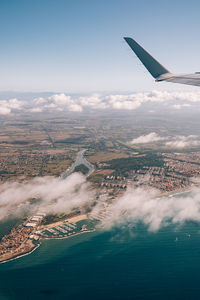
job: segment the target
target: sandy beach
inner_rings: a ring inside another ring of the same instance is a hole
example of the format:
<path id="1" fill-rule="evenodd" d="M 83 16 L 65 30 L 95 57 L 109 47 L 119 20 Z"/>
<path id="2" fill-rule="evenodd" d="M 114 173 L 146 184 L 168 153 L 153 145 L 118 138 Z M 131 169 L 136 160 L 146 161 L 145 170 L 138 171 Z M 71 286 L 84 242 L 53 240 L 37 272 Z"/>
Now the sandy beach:
<path id="1" fill-rule="evenodd" d="M 76 216 L 63 220 L 56 222 L 46 225 L 44 225 L 39 228 L 40 230 L 49 229 L 53 227 L 59 226 L 63 224 L 65 222 L 75 223 L 73 224 L 77 223 L 76 222 L 88 219 L 88 216 L 85 214 L 81 215 Z"/>

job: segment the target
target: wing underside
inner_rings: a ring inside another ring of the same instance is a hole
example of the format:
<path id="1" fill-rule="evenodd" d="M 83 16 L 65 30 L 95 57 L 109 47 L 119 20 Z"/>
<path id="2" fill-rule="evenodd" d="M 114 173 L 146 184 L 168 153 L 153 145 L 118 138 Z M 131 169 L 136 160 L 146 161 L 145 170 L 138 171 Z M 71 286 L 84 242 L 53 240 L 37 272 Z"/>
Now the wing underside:
<path id="1" fill-rule="evenodd" d="M 186 75 L 178 76 L 180 75 L 175 75 L 172 77 L 165 80 L 164 81 L 175 83 L 177 83 L 189 85 L 200 86 L 200 75 L 194 76 L 197 74 L 192 74 L 190 75 Z"/>

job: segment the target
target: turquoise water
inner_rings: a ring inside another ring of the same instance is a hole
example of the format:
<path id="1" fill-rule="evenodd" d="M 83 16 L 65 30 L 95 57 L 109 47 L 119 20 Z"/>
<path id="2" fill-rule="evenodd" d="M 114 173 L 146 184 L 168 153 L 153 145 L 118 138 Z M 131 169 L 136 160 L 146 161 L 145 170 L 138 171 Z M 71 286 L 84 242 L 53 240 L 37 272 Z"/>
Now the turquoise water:
<path id="1" fill-rule="evenodd" d="M 200 299 L 200 225 L 195 223 L 189 223 L 177 228 L 173 226 L 165 228 L 156 233 L 149 233 L 141 223 L 134 229 L 130 223 L 120 229 L 116 228 L 111 231 L 86 233 L 69 239 L 43 241 L 42 245 L 32 254 L 5 264 L 0 264 L 0 299 L 98 299 Z"/>

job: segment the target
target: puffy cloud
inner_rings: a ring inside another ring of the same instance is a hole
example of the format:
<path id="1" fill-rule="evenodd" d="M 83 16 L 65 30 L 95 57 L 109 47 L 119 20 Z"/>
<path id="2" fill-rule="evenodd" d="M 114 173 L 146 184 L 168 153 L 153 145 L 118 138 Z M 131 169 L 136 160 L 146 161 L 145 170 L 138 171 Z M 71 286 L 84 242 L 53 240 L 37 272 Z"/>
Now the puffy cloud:
<path id="1" fill-rule="evenodd" d="M 84 107 L 89 107 L 95 109 L 104 109 L 108 108 L 108 104 L 106 103 L 105 99 L 98 94 L 94 94 L 88 97 L 80 97 L 78 100 L 81 106 Z"/>
<path id="2" fill-rule="evenodd" d="M 191 106 L 191 102 L 200 102 L 200 93 L 175 92 L 159 91 L 155 91 L 149 92 L 137 93 L 129 94 L 113 94 L 105 96 L 98 94 L 94 94 L 90 96 L 79 97 L 73 98 L 64 94 L 56 94 L 52 96 L 47 98 L 48 106 L 45 107 L 50 107 L 49 105 L 53 105 L 51 107 L 61 107 L 61 106 L 70 111 L 81 111 L 88 108 L 97 110 L 100 109 L 128 110 L 134 110 L 140 107 L 145 104 L 150 103 L 163 103 L 168 104 L 172 102 L 176 102 L 177 103 L 171 106 L 176 109 L 180 109 L 182 107 L 187 107 Z M 74 109 L 74 105 L 76 105 L 76 109 Z"/>
<path id="3" fill-rule="evenodd" d="M 56 94 L 48 98 L 48 103 L 50 103 L 44 106 L 50 108 L 55 108 L 59 110 L 61 110 L 65 109 L 69 111 L 77 112 L 81 112 L 82 110 L 82 106 L 78 104 L 75 100 L 70 97 L 72 96 L 68 96 L 62 93 L 63 94 Z"/>
<path id="4" fill-rule="evenodd" d="M 84 206 L 94 200 L 95 191 L 91 187 L 84 176 L 78 173 L 74 173 L 65 179 L 54 177 L 38 177 L 25 183 L 9 182 L 0 185 L 0 221 L 6 218 L 11 214 L 19 214 L 25 211 L 33 214 L 42 211 L 48 213 L 68 213 L 74 208 L 79 207 L 84 213 Z M 171 224 L 175 224 L 180 225 L 187 221 L 196 221 L 200 222 L 200 188 L 194 188 L 188 195 L 170 196 L 159 197 L 158 191 L 151 188 L 136 188 L 130 187 L 122 196 L 118 197 L 108 209 L 107 216 L 103 219 L 102 224 L 105 228 L 109 228 L 113 226 L 120 226 L 127 222 L 135 224 L 142 221 L 152 231 L 157 231 L 162 227 Z M 30 206 L 29 200 L 33 198 L 41 199 Z M 94 207 L 94 211 L 97 215 L 102 206 L 98 205 Z"/>
<path id="5" fill-rule="evenodd" d="M 11 113 L 11 109 L 5 106 L 2 106 L 0 102 L 0 115 L 7 115 Z"/>
<path id="6" fill-rule="evenodd" d="M 70 104 L 69 107 L 69 111 L 78 112 L 82 112 L 82 107 L 80 105 L 76 104 Z"/>
<path id="7" fill-rule="evenodd" d="M 162 140 L 166 138 L 160 136 L 154 132 L 152 132 L 146 135 L 139 136 L 139 137 L 134 139 L 129 143 L 132 144 L 140 144 L 149 143 Z"/>
<path id="8" fill-rule="evenodd" d="M 105 96 L 98 94 L 93 94 L 89 96 L 74 97 L 67 95 L 63 93 L 53 95 L 45 98 L 41 97 L 36 98 L 31 101 L 22 102 L 16 99 L 4 100 L 0 100 L 0 113 L 5 115 L 17 110 L 24 108 L 24 109 L 32 112 L 49 111 L 67 111 L 80 112 L 88 109 L 93 110 L 103 110 L 107 109 L 114 110 L 135 110 L 139 108 L 143 105 L 151 104 L 164 105 L 168 105 L 169 109 L 178 109 L 185 108 L 190 106 L 194 103 L 197 105 L 200 101 L 200 92 L 196 93 L 188 92 L 176 92 L 158 91 L 154 90 L 156 91 L 149 92 L 126 94 L 113 94 Z"/>
<path id="9" fill-rule="evenodd" d="M 13 98 L 15 99 L 4 100 L 0 100 L 0 114 L 2 115 L 6 115 L 10 114 L 13 110 L 18 110 L 22 109 L 23 105 L 24 107 L 24 102 L 17 100 L 19 99 Z"/>
<path id="10" fill-rule="evenodd" d="M 56 94 L 48 98 L 51 101 L 56 105 L 61 106 L 68 105 L 72 103 L 73 102 L 70 96 L 68 96 L 62 93 L 63 94 Z"/>
<path id="11" fill-rule="evenodd" d="M 155 90 L 149 93 L 143 93 L 143 98 L 145 102 L 166 102 L 170 101 L 191 102 L 200 102 L 200 92 L 175 92 L 159 91 Z"/>
<path id="12" fill-rule="evenodd" d="M 36 113 L 44 111 L 43 110 L 43 108 L 41 107 L 36 107 L 31 109 L 28 111 Z"/>
<path id="13" fill-rule="evenodd" d="M 109 211 L 109 216 L 103 221 L 103 225 L 108 228 L 113 227 L 111 226 L 116 225 L 121 226 L 121 224 L 128 221 L 133 223 L 142 222 L 148 226 L 149 230 L 153 231 L 157 231 L 163 226 L 167 226 L 170 224 L 182 224 L 187 221 L 196 221 L 200 222 L 200 198 L 199 196 L 200 190 L 196 188 L 188 196 L 170 197 L 158 197 L 158 192 L 152 189 L 136 188 L 138 189 L 129 188 L 122 197 L 118 198 L 114 204 L 111 207 Z"/>
<path id="14" fill-rule="evenodd" d="M 33 103 L 37 105 L 39 105 L 47 102 L 47 100 L 45 98 L 41 97 L 33 99 Z"/>
<path id="15" fill-rule="evenodd" d="M 164 145 L 169 148 L 176 148 L 180 149 L 188 147 L 192 147 L 200 145 L 200 141 L 198 140 L 198 136 L 194 135 L 185 136 L 181 135 L 176 136 L 172 137 L 170 136 L 162 137 L 155 133 L 156 132 L 152 132 L 146 135 L 142 135 L 136 138 L 128 143 L 133 145 L 136 144 L 143 144 L 155 142 L 160 141 L 166 141 Z"/>
<path id="16" fill-rule="evenodd" d="M 191 136 L 177 136 L 173 138 L 174 140 L 166 142 L 165 145 L 168 147 L 173 148 L 177 148 L 181 149 L 183 148 L 196 146 L 200 145 L 200 141 L 196 139 L 198 137 L 194 135 L 189 135 Z"/>
<path id="17" fill-rule="evenodd" d="M 78 173 L 74 173 L 65 179 L 63 179 L 56 177 L 38 177 L 28 182 L 22 183 L 15 182 L 11 182 L 5 183 L 0 185 L 0 220 L 6 217 L 10 214 L 18 213 L 24 210 L 30 210 L 34 213 L 35 211 L 42 210 L 49 213 L 69 212 L 72 208 L 77 207 L 81 207 L 93 199 L 93 191 L 89 188 L 89 184 L 86 182 L 86 178 L 82 175 Z M 41 200 L 34 205 L 30 205 L 28 201 L 32 198 L 37 198 Z"/>
<path id="18" fill-rule="evenodd" d="M 23 102 L 18 100 L 18 99 L 15 98 L 13 99 L 8 100 L 6 105 L 10 108 L 13 109 L 17 109 L 15 110 L 21 109 L 24 104 Z"/>
<path id="19" fill-rule="evenodd" d="M 183 107 L 190 107 L 191 105 L 192 104 L 188 104 L 184 103 L 186 104 L 175 104 L 171 106 L 176 109 L 181 109 Z"/>
<path id="20" fill-rule="evenodd" d="M 141 102 L 138 94 L 138 99 L 136 95 L 110 95 L 105 98 L 108 103 L 109 108 L 111 108 L 119 110 L 134 110 L 141 106 Z"/>

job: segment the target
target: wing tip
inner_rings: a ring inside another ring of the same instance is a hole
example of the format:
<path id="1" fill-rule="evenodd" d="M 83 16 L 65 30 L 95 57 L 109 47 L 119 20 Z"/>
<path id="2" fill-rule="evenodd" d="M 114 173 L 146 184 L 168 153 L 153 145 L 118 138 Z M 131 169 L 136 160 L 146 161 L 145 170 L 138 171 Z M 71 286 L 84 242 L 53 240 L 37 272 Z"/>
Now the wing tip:
<path id="1" fill-rule="evenodd" d="M 134 40 L 132 38 L 128 37 L 123 37 L 125 41 Z"/>

